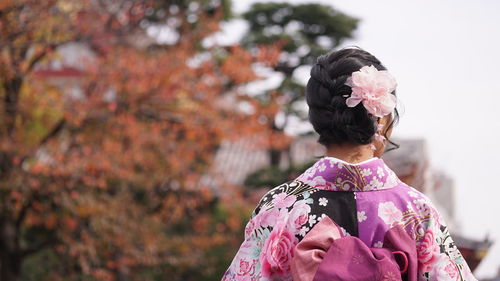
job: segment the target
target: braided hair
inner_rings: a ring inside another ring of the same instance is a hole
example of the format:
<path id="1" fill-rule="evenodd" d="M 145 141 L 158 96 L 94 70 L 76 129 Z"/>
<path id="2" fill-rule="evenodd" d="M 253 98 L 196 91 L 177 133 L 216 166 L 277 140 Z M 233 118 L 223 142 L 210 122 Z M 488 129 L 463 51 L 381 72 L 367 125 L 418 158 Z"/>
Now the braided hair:
<path id="1" fill-rule="evenodd" d="M 346 106 L 346 100 L 351 94 L 352 88 L 344 84 L 353 72 L 359 71 L 364 66 L 368 66 L 372 65 L 379 70 L 387 70 L 376 57 L 365 51 L 359 48 L 346 48 L 333 52 L 318 57 L 317 62 L 311 69 L 311 76 L 307 84 L 306 91 L 306 100 L 309 107 L 309 119 L 315 130 L 319 135 L 319 143 L 328 146 L 332 144 L 354 144 L 363 145 L 371 143 L 374 136 L 377 130 L 377 117 L 368 113 L 364 106 L 360 105 L 353 107 Z M 398 121 L 399 117 L 398 111 L 396 109 L 394 117 L 389 125 L 388 130 Z"/>

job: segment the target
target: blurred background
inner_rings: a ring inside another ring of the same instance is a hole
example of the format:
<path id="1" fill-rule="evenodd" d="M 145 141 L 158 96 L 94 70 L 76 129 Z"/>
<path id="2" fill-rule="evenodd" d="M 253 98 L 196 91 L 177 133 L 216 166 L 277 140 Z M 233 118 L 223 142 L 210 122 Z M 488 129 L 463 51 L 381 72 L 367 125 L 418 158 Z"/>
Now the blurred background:
<path id="1" fill-rule="evenodd" d="M 500 235 L 499 172 L 499 125 L 498 121 L 500 46 L 500 2 L 492 0 L 468 1 L 431 1 L 405 2 L 393 0 L 326 1 L 178 0 L 4 0 L 0 2 L 0 280 L 220 280 L 243 239 L 243 228 L 260 196 L 270 188 L 295 177 L 324 153 L 307 121 L 304 87 L 316 55 L 347 46 L 358 46 L 376 55 L 398 79 L 399 110 L 403 113 L 394 134 L 401 147 L 384 155 L 384 159 L 404 181 L 427 194 L 444 214 L 454 238 L 479 280 L 500 280 Z"/>

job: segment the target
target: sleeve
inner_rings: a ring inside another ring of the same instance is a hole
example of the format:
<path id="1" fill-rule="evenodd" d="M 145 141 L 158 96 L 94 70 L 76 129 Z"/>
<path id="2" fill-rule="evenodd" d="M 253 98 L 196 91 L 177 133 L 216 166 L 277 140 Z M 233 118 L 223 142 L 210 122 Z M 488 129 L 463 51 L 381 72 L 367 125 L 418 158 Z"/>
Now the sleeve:
<path id="1" fill-rule="evenodd" d="M 245 240 L 241 245 L 229 267 L 222 278 L 223 281 L 239 280 L 292 280 L 290 268 L 290 263 L 293 256 L 293 250 L 299 241 L 296 236 L 298 228 L 293 222 L 301 221 L 306 219 L 311 207 L 303 201 L 297 202 L 297 196 L 288 193 L 280 192 L 282 190 L 273 189 L 264 196 L 252 214 L 250 219 L 245 228 Z"/>
<path id="2" fill-rule="evenodd" d="M 259 255 L 261 251 L 261 244 L 257 236 L 251 234 L 253 231 L 253 226 L 255 222 L 258 211 L 258 209 L 255 209 L 250 218 L 245 228 L 245 239 L 234 257 L 232 262 L 222 278 L 222 281 L 239 280 L 259 280 L 258 276 L 260 275 L 258 263 Z"/>
<path id="3" fill-rule="evenodd" d="M 420 229 L 416 245 L 417 247 L 418 269 L 418 280 L 424 281 L 443 280 L 465 280 L 470 281 L 477 280 L 473 275 L 466 262 L 449 233 L 448 227 L 437 210 L 426 197 L 424 206 L 419 210 L 425 213 L 428 220 L 421 221 Z"/>

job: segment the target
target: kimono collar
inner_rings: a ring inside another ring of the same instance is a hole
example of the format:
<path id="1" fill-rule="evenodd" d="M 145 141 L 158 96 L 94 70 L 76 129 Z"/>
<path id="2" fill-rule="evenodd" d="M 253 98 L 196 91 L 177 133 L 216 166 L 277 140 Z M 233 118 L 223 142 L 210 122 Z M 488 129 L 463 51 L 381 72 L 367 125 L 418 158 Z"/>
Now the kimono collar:
<path id="1" fill-rule="evenodd" d="M 400 181 L 392 170 L 388 168 L 382 159 L 375 158 L 356 164 L 346 162 L 333 157 L 324 157 L 319 160 L 296 179 L 296 180 L 307 184 L 313 187 L 324 190 L 345 191 L 367 191 L 387 189 L 398 185 Z"/>

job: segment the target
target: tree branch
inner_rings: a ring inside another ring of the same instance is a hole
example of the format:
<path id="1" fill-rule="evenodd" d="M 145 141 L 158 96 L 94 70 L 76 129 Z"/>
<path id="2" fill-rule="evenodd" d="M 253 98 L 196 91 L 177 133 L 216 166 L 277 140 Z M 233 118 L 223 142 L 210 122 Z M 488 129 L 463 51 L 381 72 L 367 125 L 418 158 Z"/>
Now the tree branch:
<path id="1" fill-rule="evenodd" d="M 18 102 L 20 89 L 22 85 L 23 81 L 22 77 L 17 76 L 5 82 L 3 86 L 5 91 L 4 101 L 5 121 L 7 129 L 8 134 L 11 134 L 15 126 L 15 121 L 18 109 Z"/>
<path id="2" fill-rule="evenodd" d="M 43 249 L 44 248 L 56 243 L 56 239 L 53 237 L 51 237 L 47 239 L 36 244 L 32 246 L 21 250 L 20 253 L 21 258 L 24 258 L 37 252 Z"/>
<path id="3" fill-rule="evenodd" d="M 63 117 L 54 127 L 40 142 L 39 146 L 43 145 L 47 142 L 52 138 L 58 135 L 66 125 L 66 121 Z"/>
<path id="4" fill-rule="evenodd" d="M 50 45 L 47 47 L 41 52 L 32 59 L 27 68 L 26 72 L 27 72 L 31 71 L 36 64 L 37 63 L 47 55 L 48 51 L 53 49 L 56 46 Z"/>
<path id="5" fill-rule="evenodd" d="M 28 199 L 28 200 L 22 207 L 16 220 L 15 221 L 15 226 L 17 230 L 19 230 L 22 222 L 26 216 L 27 213 L 29 209 L 32 205 L 33 201 L 33 196 Z"/>
<path id="6" fill-rule="evenodd" d="M 56 136 L 62 131 L 66 124 L 66 120 L 64 118 L 59 121 L 49 133 L 40 141 L 39 145 L 30 152 L 26 154 L 22 157 L 21 158 L 20 162 L 21 164 L 32 155 L 32 153 L 36 152 L 39 147 L 40 147 Z"/>
<path id="7" fill-rule="evenodd" d="M 289 66 L 286 64 L 279 64 L 274 67 L 273 68 L 274 71 L 281 72 L 285 74 L 286 76 L 291 77 L 293 73 L 300 65 L 294 66 Z"/>

